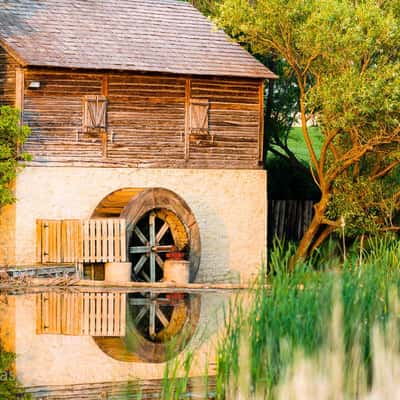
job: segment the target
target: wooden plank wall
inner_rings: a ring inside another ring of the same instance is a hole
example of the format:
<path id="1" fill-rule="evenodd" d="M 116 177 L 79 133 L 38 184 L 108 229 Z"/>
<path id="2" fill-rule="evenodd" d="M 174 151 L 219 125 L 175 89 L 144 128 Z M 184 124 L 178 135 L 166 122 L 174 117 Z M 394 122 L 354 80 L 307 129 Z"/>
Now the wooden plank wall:
<path id="1" fill-rule="evenodd" d="M 0 105 L 8 105 L 13 106 L 15 105 L 16 89 L 16 69 L 18 65 L 14 58 L 12 57 L 0 46 Z"/>
<path id="2" fill-rule="evenodd" d="M 201 168 L 260 168 L 258 160 L 259 134 L 262 123 L 260 116 L 260 80 L 234 78 L 190 78 L 178 76 L 143 75 L 123 73 L 116 74 L 85 73 L 38 69 L 30 69 L 25 72 L 24 120 L 33 131 L 24 148 L 34 156 L 34 165 L 44 162 L 58 165 L 156 167 Z M 214 138 L 213 142 L 190 139 L 189 160 L 185 160 L 185 104 L 188 98 L 188 89 L 192 98 L 208 99 L 210 104 L 209 129 Z M 108 99 L 107 156 L 103 158 L 101 134 L 90 134 L 82 132 L 82 100 L 84 95 L 106 95 Z M 41 89 L 29 89 L 30 81 L 40 81 Z"/>
<path id="3" fill-rule="evenodd" d="M 109 147 L 109 157 L 120 162 L 140 162 L 143 166 L 168 160 L 172 162 L 182 160 L 184 149 L 184 144 L 183 140 L 185 111 L 184 105 L 185 97 L 185 80 L 181 78 L 169 77 L 135 76 L 129 75 L 111 75 L 109 79 L 108 94 L 109 103 L 108 118 L 108 125 L 113 134 L 113 142 Z"/>
<path id="4" fill-rule="evenodd" d="M 258 136 L 259 114 L 258 96 L 259 82 L 224 80 L 193 79 L 191 83 L 190 98 L 200 98 L 209 100 L 210 107 L 209 124 L 210 133 L 214 135 L 214 140 L 196 140 L 196 136 L 190 140 L 190 160 L 197 162 L 207 161 L 210 166 L 223 160 L 234 165 L 250 165 L 258 160 Z"/>
<path id="5" fill-rule="evenodd" d="M 313 206 L 315 202 L 312 200 L 270 200 L 268 203 L 268 238 L 270 238 L 269 246 L 272 244 L 272 240 L 276 237 L 280 239 L 297 241 L 301 239 L 311 222 L 313 215 Z"/>
<path id="6" fill-rule="evenodd" d="M 31 128 L 32 132 L 24 148 L 29 152 L 39 161 L 64 161 L 71 162 L 85 160 L 88 164 L 102 159 L 102 148 L 100 135 L 95 136 L 82 133 L 83 96 L 94 94 L 101 94 L 102 86 L 102 80 L 101 75 L 73 74 L 26 70 L 25 75 L 24 122 Z M 29 84 L 33 81 L 40 82 L 40 89 L 29 89 Z"/>

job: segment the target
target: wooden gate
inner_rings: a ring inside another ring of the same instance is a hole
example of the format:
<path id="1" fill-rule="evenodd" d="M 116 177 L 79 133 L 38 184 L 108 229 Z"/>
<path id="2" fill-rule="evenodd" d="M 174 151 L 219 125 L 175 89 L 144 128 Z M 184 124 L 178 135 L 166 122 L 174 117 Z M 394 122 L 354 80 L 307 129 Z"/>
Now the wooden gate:
<path id="1" fill-rule="evenodd" d="M 55 334 L 85 336 L 125 336 L 126 332 L 126 293 L 83 292 L 81 293 L 42 293 L 37 295 L 36 312 L 37 334 Z"/>
<path id="2" fill-rule="evenodd" d="M 37 255 L 37 259 L 39 263 L 115 262 L 126 262 L 126 223 L 125 219 L 102 218 L 97 219 L 81 220 L 36 220 L 37 233 L 36 237 Z"/>

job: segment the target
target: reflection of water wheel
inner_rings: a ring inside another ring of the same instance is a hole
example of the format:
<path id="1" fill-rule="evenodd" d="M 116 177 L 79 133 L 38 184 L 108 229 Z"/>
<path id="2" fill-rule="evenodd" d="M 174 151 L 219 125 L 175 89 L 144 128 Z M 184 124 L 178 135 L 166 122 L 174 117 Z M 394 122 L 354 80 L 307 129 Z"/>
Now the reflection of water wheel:
<path id="1" fill-rule="evenodd" d="M 132 313 L 133 321 L 138 331 L 148 340 L 155 342 L 162 342 L 170 339 L 182 329 L 188 314 L 188 305 L 185 299 L 185 294 L 181 293 L 164 294 L 154 293 L 148 293 L 146 294 L 138 294 L 130 295 L 129 306 Z"/>
<path id="2" fill-rule="evenodd" d="M 197 325 L 200 313 L 200 295 L 173 293 L 163 294 L 151 292 L 145 293 L 133 293 L 128 295 L 127 320 L 126 337 L 94 337 L 95 343 L 107 354 L 113 358 L 120 361 L 163 362 L 177 355 L 185 346 L 192 336 Z"/>

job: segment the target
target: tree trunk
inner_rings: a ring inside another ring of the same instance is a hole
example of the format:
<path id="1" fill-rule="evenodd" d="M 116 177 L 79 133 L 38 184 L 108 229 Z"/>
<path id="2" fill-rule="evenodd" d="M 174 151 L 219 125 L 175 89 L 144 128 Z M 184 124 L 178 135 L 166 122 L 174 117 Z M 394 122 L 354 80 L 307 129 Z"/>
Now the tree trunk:
<path id="1" fill-rule="evenodd" d="M 316 235 L 317 235 L 323 222 L 326 209 L 328 202 L 328 196 L 325 192 L 321 198 L 320 202 L 314 206 L 314 215 L 312 219 L 311 223 L 302 238 L 299 244 L 295 257 L 295 261 L 302 259 L 308 256 L 316 239 Z"/>

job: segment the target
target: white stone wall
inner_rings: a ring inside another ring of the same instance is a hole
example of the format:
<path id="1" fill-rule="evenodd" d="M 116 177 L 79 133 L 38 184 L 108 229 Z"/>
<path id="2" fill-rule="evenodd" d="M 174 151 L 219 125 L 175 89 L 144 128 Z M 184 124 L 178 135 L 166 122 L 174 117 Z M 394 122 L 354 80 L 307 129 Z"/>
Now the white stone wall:
<path id="1" fill-rule="evenodd" d="M 257 271 L 265 254 L 266 242 L 266 172 L 261 170 L 222 170 L 99 168 L 58 167 L 26 167 L 16 180 L 16 265 L 32 265 L 35 261 L 35 220 L 41 219 L 89 218 L 96 206 L 105 196 L 114 191 L 126 187 L 142 188 L 161 187 L 172 190 L 184 199 L 191 208 L 199 224 L 202 246 L 202 257 L 197 281 L 220 281 L 226 279 L 227 274 L 237 278 L 240 274 L 243 281 L 247 280 Z"/>

